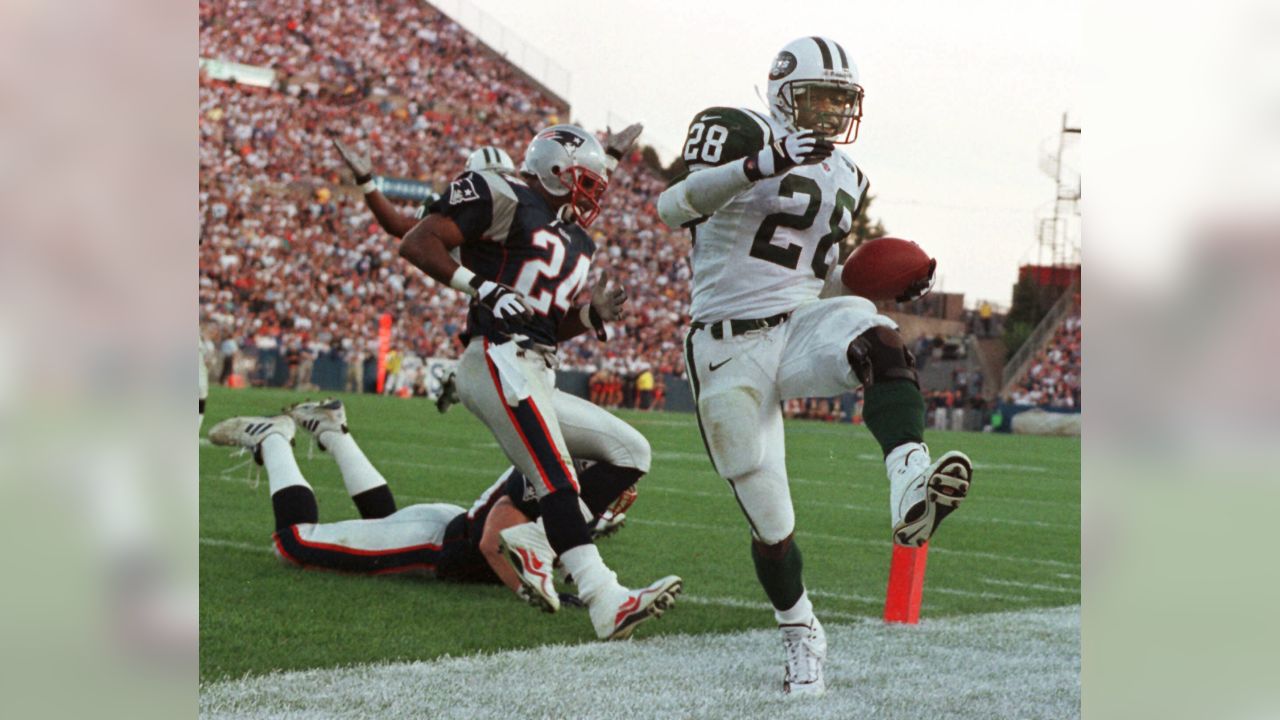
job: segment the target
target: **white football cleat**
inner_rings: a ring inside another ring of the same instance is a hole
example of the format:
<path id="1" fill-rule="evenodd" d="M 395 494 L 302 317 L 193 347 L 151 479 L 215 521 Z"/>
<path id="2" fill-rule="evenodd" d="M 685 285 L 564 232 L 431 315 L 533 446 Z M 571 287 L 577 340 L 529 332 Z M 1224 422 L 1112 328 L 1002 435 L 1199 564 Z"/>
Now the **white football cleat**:
<path id="1" fill-rule="evenodd" d="M 589 524 L 592 541 L 613 535 L 625 525 L 626 517 L 626 512 L 634 503 L 638 496 L 636 486 L 632 485 L 621 493 L 617 499 Z"/>
<path id="2" fill-rule="evenodd" d="M 223 421 L 212 427 L 208 434 L 208 438 L 212 444 L 223 446 L 239 446 L 252 451 L 256 462 L 262 464 L 260 445 L 265 438 L 273 434 L 278 434 L 292 445 L 296 430 L 295 422 L 287 414 L 271 417 L 258 417 L 248 416 L 234 417 Z"/>
<path id="3" fill-rule="evenodd" d="M 532 522 L 507 528 L 501 531 L 499 549 L 517 573 L 524 591 L 521 596 L 526 602 L 549 613 L 557 612 L 560 608 L 560 599 L 554 584 L 552 567 L 556 556 L 550 546 L 542 527 Z"/>
<path id="4" fill-rule="evenodd" d="M 827 652 L 827 643 L 824 629 L 815 616 L 808 624 L 780 625 L 786 659 L 783 692 L 792 696 L 821 696 L 825 691 L 823 668 Z"/>
<path id="5" fill-rule="evenodd" d="M 295 422 L 313 435 L 322 452 L 326 449 L 319 439 L 321 433 L 326 432 L 348 433 L 345 414 L 345 409 L 341 400 L 330 398 L 318 402 L 308 401 L 295 404 L 285 409 L 287 413 Z"/>
<path id="6" fill-rule="evenodd" d="M 628 638 L 638 624 L 651 618 L 658 618 L 675 603 L 675 598 L 682 590 L 683 583 L 680 577 L 672 575 L 663 578 L 642 589 L 630 590 L 625 589 L 613 598 L 597 600 L 589 604 L 589 612 L 598 637 L 604 640 L 619 640 Z"/>
<path id="7" fill-rule="evenodd" d="M 625 525 L 626 519 L 625 513 L 615 514 L 611 510 L 606 510 L 589 526 L 590 536 L 593 541 L 608 537 L 616 533 Z"/>
<path id="8" fill-rule="evenodd" d="M 972 477 L 972 463 L 965 454 L 957 451 L 948 452 L 928 466 L 928 450 L 922 443 L 895 449 L 886 462 L 890 467 L 891 497 L 891 509 L 893 516 L 893 539 L 896 544 L 911 547 L 920 547 L 928 541 L 943 519 L 953 511 L 967 495 Z"/>

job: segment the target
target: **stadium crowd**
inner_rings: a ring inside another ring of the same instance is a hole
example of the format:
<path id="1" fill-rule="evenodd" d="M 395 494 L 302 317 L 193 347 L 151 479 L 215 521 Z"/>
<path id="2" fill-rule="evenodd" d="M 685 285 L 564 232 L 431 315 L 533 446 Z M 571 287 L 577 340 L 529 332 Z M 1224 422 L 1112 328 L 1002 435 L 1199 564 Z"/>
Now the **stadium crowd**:
<path id="1" fill-rule="evenodd" d="M 1026 375 L 1010 394 L 1009 400 L 1015 404 L 1044 406 L 1078 410 L 1081 406 L 1081 336 L 1082 324 L 1080 315 L 1072 315 L 1065 319 L 1043 350 L 1038 353 L 1029 368 Z"/>
<path id="2" fill-rule="evenodd" d="M 220 349 L 235 348 L 226 367 L 255 350 L 288 358 L 291 380 L 302 384 L 310 361 L 326 353 L 361 367 L 372 350 L 380 314 L 393 315 L 392 348 L 402 357 L 457 357 L 466 304 L 458 293 L 438 286 L 397 259 L 397 240 L 381 231 L 345 172 L 330 140 L 338 137 L 370 151 L 379 175 L 414 179 L 439 188 L 457 174 L 471 149 L 494 144 L 518 159 L 535 130 L 563 120 L 564 106 L 446 17 L 420 0 L 351 0 L 322 8 L 289 1 L 216 0 L 199 3 L 201 56 L 276 70 L 276 85 L 265 89 L 201 76 L 199 86 L 200 176 L 200 303 L 205 335 Z M 679 339 L 686 319 L 689 278 L 688 238 L 665 230 L 653 206 L 664 182 L 633 158 L 613 175 L 602 215 L 590 229 L 601 250 L 596 263 L 629 289 L 631 312 L 606 345 L 584 336 L 561 348 L 563 366 L 635 376 L 647 365 L 662 374 L 684 372 Z"/>

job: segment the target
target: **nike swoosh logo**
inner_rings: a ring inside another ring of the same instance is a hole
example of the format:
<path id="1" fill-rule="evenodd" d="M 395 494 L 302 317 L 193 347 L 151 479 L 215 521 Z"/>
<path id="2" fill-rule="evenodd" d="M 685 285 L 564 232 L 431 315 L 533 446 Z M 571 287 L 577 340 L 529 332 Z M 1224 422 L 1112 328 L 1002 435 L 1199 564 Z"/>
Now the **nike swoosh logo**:
<path id="1" fill-rule="evenodd" d="M 712 373 L 718 369 L 734 359 L 734 356 L 718 364 L 710 364 L 709 369 Z"/>
<path id="2" fill-rule="evenodd" d="M 722 117 L 718 115 L 705 115 L 700 118 L 700 120 L 705 121 L 719 119 Z"/>

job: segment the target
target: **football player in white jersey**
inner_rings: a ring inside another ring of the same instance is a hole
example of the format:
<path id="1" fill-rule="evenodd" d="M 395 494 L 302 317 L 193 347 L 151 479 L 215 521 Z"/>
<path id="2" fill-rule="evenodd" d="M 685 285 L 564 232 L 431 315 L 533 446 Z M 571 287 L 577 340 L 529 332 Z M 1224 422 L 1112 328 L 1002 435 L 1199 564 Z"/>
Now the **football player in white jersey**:
<path id="1" fill-rule="evenodd" d="M 803 585 L 801 555 L 793 537 L 794 515 L 786 473 L 781 402 L 791 398 L 835 396 L 865 386 L 864 419 L 884 453 L 889 478 L 891 521 L 895 543 L 920 547 L 967 493 L 972 463 L 960 452 L 948 452 L 934 463 L 923 441 L 924 405 L 912 357 L 890 319 L 879 314 L 871 301 L 841 293 L 837 244 L 848 232 L 867 195 L 868 181 L 861 169 L 835 145 L 856 140 L 862 113 L 863 92 L 856 67 L 839 43 L 818 36 L 789 42 L 777 56 L 768 76 L 768 112 L 716 106 L 694 115 L 682 150 L 689 171 L 662 194 L 657 207 L 665 224 L 689 229 L 693 236 L 692 323 L 684 345 L 702 438 L 717 472 L 728 481 L 752 528 L 752 555 L 758 578 L 775 609 L 786 654 L 785 693 L 822 694 L 826 639 Z M 928 290 L 926 281 L 903 297 L 907 300 Z"/>

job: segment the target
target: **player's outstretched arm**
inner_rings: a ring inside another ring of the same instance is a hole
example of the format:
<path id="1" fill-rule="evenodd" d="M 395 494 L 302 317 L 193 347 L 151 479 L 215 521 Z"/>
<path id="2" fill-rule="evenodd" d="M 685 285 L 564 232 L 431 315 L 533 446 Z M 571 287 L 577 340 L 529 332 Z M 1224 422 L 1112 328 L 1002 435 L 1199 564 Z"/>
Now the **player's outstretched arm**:
<path id="1" fill-rule="evenodd" d="M 357 184 L 361 186 L 365 201 L 380 226 L 388 233 L 398 238 L 402 238 L 413 228 L 417 221 L 414 217 L 403 214 L 377 188 L 373 180 L 371 156 L 360 154 L 339 140 L 333 139 L 335 148 L 353 174 Z"/>
<path id="2" fill-rule="evenodd" d="M 504 496 L 497 501 L 487 517 L 479 547 L 487 562 L 503 583 L 514 592 L 519 593 L 522 586 L 514 568 L 504 558 L 499 548 L 501 538 L 499 534 L 504 529 L 529 522 L 529 518 L 517 509 L 511 502 L 509 498 Z"/>

